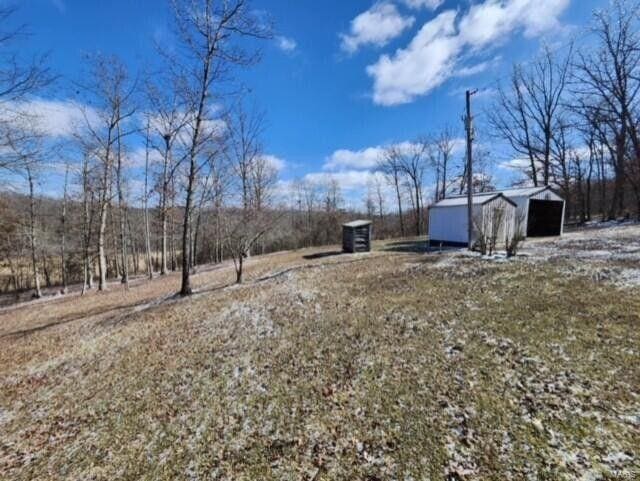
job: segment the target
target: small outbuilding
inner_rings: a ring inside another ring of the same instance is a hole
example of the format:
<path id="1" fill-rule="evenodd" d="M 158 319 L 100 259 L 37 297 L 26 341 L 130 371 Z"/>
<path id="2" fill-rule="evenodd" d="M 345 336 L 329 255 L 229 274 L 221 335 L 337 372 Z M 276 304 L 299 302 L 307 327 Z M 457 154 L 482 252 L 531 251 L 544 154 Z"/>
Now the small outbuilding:
<path id="1" fill-rule="evenodd" d="M 351 222 L 343 224 L 343 252 L 349 253 L 366 252 L 371 251 L 372 225 L 372 221 L 368 220 L 356 220 Z"/>
<path id="2" fill-rule="evenodd" d="M 565 201 L 547 185 L 540 187 L 515 188 L 494 192 L 478 193 L 473 196 L 473 219 L 485 233 L 490 228 L 487 223 L 499 218 L 504 225 L 497 238 L 502 239 L 514 232 L 518 232 L 522 238 L 562 235 L 565 211 Z M 467 195 L 462 195 L 441 200 L 429 208 L 429 236 L 431 245 L 442 245 L 464 246 L 468 245 L 467 222 Z"/>
<path id="3" fill-rule="evenodd" d="M 563 232 L 565 209 L 565 200 L 554 192 L 550 186 L 517 188 L 500 191 L 517 205 L 516 225 L 523 237 L 561 236 Z"/>
<path id="4" fill-rule="evenodd" d="M 429 245 L 468 246 L 468 209 L 466 196 L 457 196 L 441 200 L 429 207 Z M 472 197 L 472 219 L 474 223 L 474 236 L 472 243 L 476 242 L 479 231 L 486 232 L 492 231 L 496 233 L 496 238 L 502 242 L 513 234 L 513 230 L 515 226 L 516 210 L 516 204 L 500 192 L 494 192 L 487 194 L 477 194 Z"/>

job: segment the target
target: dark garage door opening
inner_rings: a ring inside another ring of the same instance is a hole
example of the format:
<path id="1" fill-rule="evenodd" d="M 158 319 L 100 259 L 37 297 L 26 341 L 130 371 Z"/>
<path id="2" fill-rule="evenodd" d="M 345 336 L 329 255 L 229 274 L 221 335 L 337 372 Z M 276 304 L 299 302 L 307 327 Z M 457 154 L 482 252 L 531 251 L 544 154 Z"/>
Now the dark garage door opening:
<path id="1" fill-rule="evenodd" d="M 557 201 L 530 199 L 529 206 L 527 232 L 527 237 L 561 236 L 563 207 L 563 202 Z"/>

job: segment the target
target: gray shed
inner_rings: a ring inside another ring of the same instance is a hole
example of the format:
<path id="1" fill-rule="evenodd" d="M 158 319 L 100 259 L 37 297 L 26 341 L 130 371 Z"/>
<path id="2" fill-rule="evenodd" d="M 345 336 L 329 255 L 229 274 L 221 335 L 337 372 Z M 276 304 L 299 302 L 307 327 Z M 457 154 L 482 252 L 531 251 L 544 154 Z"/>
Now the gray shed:
<path id="1" fill-rule="evenodd" d="M 506 189 L 501 192 L 517 205 L 517 212 L 516 223 L 521 235 L 525 237 L 558 236 L 562 235 L 563 231 L 565 208 L 565 200 L 554 192 L 550 186 L 539 186 L 541 187 L 518 188 Z"/>
<path id="2" fill-rule="evenodd" d="M 430 245 L 468 246 L 468 212 L 466 196 L 457 196 L 444 199 L 429 207 L 429 239 Z M 494 220 L 498 218 L 495 214 L 500 213 L 500 225 L 496 225 L 499 240 L 512 236 L 515 225 L 516 203 L 498 191 L 487 194 L 475 194 L 472 198 L 472 218 L 473 224 L 478 226 L 483 231 L 487 232 L 493 229 Z M 474 228 L 473 232 L 472 243 L 477 240 L 478 229 Z"/>
<path id="3" fill-rule="evenodd" d="M 366 220 L 357 220 L 343 224 L 343 252 L 351 253 L 362 252 L 367 252 L 371 250 L 372 225 L 372 221 Z"/>

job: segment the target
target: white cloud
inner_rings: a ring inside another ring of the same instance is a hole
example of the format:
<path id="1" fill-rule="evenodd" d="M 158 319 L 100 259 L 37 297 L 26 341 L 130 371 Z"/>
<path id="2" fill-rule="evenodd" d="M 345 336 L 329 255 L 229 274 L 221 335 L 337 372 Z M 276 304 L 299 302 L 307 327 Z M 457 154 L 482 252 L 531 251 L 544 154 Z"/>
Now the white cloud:
<path id="1" fill-rule="evenodd" d="M 339 149 L 332 153 L 326 160 L 323 169 L 327 171 L 338 171 L 348 169 L 363 170 L 376 168 L 377 163 L 383 156 L 385 151 L 388 146 L 374 146 L 355 151 L 346 149 Z M 416 144 L 407 141 L 393 144 L 394 147 L 404 151 L 409 151 Z"/>
<path id="2" fill-rule="evenodd" d="M 276 156 L 268 154 L 261 156 L 270 166 L 278 172 L 282 172 L 286 166 L 286 161 Z"/>
<path id="3" fill-rule="evenodd" d="M 384 152 L 384 147 L 371 147 L 357 151 L 343 149 L 337 150 L 328 157 L 323 167 L 324 170 L 329 170 L 333 171 L 347 168 L 360 169 L 370 169 L 375 167 L 377 162 L 382 156 Z"/>
<path id="4" fill-rule="evenodd" d="M 125 155 L 125 162 L 128 167 L 135 168 L 144 168 L 146 161 L 146 149 L 144 146 L 140 146 Z M 149 164 L 150 166 L 162 164 L 163 160 L 162 154 L 156 149 L 150 147 L 149 152 Z"/>
<path id="5" fill-rule="evenodd" d="M 473 67 L 458 67 L 463 54 L 476 53 L 504 42 L 508 36 L 522 30 L 527 37 L 534 37 L 559 26 L 558 17 L 566 8 L 571 0 L 487 0 L 474 5 L 463 16 L 453 9 L 445 11 L 423 25 L 406 48 L 398 49 L 393 55 L 383 54 L 376 63 L 367 67 L 367 72 L 374 80 L 373 98 L 375 103 L 388 106 L 409 103 L 417 97 L 428 93 L 456 74 L 457 69 L 468 75 L 473 73 Z"/>
<path id="6" fill-rule="evenodd" d="M 297 49 L 297 42 L 293 39 L 288 37 L 282 36 L 278 36 L 280 37 L 276 37 L 276 44 L 280 50 L 287 53 L 291 53 Z"/>
<path id="7" fill-rule="evenodd" d="M 403 3 L 410 8 L 415 9 L 428 8 L 426 9 L 435 10 L 443 4 L 445 0 L 402 0 L 402 4 Z"/>
<path id="8" fill-rule="evenodd" d="M 326 160 L 323 166 L 323 170 L 332 172 L 348 170 L 371 170 L 375 168 L 379 160 L 383 157 L 384 153 L 388 146 L 375 146 L 357 150 L 340 149 L 333 152 Z M 404 152 L 409 152 L 417 145 L 411 142 L 405 141 L 394 144 L 392 146 Z M 460 152 L 464 149 L 465 142 L 464 138 L 453 139 L 453 154 Z"/>
<path id="9" fill-rule="evenodd" d="M 304 180 L 321 186 L 326 185 L 333 180 L 337 182 L 341 190 L 346 197 L 351 197 L 363 194 L 366 190 L 367 186 L 375 180 L 376 176 L 381 176 L 382 174 L 376 173 L 366 170 L 346 170 L 348 171 L 335 172 L 331 173 L 325 172 L 315 172 L 307 174 L 304 178 Z"/>
<path id="10" fill-rule="evenodd" d="M 500 169 L 514 171 L 523 171 L 531 169 L 531 163 L 529 159 L 520 157 L 521 158 L 515 158 L 505 161 L 499 163 L 498 166 Z M 536 170 L 540 170 L 542 167 L 542 162 L 534 161 L 536 166 Z"/>
<path id="11" fill-rule="evenodd" d="M 454 74 L 457 77 L 467 77 L 471 76 L 476 75 L 496 66 L 502 61 L 502 57 L 498 55 L 492 59 L 478 62 L 478 63 L 470 65 L 457 68 Z"/>
<path id="12" fill-rule="evenodd" d="M 92 123 L 98 123 L 98 115 L 96 111 L 73 101 L 65 100 L 48 100 L 36 98 L 26 101 L 7 104 L 3 115 L 7 116 L 16 115 L 23 115 L 27 118 L 31 128 L 35 128 L 44 135 L 56 138 L 70 137 L 80 128 L 86 126 L 87 120 Z"/>
<path id="13" fill-rule="evenodd" d="M 367 45 L 374 45 L 380 47 L 384 46 L 414 24 L 415 18 L 411 16 L 404 16 L 400 14 L 395 5 L 385 1 L 376 3 L 368 10 L 360 14 L 351 21 L 349 34 L 341 34 L 341 38 L 342 42 L 341 47 L 345 52 L 352 54 L 356 52 L 360 47 Z"/>
<path id="14" fill-rule="evenodd" d="M 489 62 L 480 62 L 480 63 L 461 68 L 456 71 L 455 74 L 458 77 L 466 77 L 476 75 L 483 72 L 489 68 Z"/>

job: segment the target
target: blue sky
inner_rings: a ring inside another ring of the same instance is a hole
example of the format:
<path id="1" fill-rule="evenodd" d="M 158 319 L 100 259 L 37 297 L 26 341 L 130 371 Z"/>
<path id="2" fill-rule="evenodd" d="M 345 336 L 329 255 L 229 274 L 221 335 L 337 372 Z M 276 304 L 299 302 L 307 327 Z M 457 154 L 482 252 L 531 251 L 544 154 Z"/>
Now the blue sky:
<path id="1" fill-rule="evenodd" d="M 515 174 L 497 166 L 510 155 L 490 138 L 483 125 L 482 111 L 490 106 L 497 79 L 504 79 L 513 62 L 525 62 L 539 50 L 542 40 L 561 49 L 573 35 L 582 35 L 594 8 L 606 7 L 606 0 L 413 0 L 353 1 L 253 0 L 254 9 L 268 13 L 275 22 L 277 38 L 263 44 L 262 63 L 238 74 L 238 78 L 251 90 L 256 104 L 267 113 L 267 126 L 264 137 L 265 151 L 283 161 L 281 176 L 285 181 L 306 177 L 320 180 L 330 174 L 340 181 L 350 202 L 359 200 L 378 146 L 414 140 L 419 135 L 435 133 L 446 124 L 454 128 L 457 135 L 463 136 L 461 117 L 464 108 L 464 88 L 480 88 L 482 93 L 474 100 L 480 141 L 492 146 L 493 172 L 499 185 L 509 184 Z M 132 70 L 154 63 L 153 41 L 167 42 L 169 18 L 164 0 L 22 0 L 16 20 L 28 24 L 32 35 L 21 47 L 25 52 L 49 51 L 51 68 L 62 76 L 56 91 L 47 95 L 60 102 L 73 95 L 68 83 L 81 77 L 81 54 L 98 51 L 120 55 Z"/>

